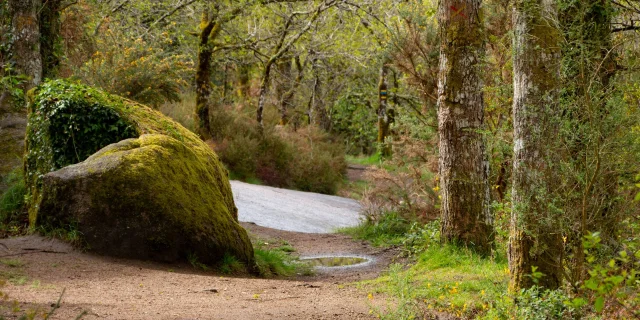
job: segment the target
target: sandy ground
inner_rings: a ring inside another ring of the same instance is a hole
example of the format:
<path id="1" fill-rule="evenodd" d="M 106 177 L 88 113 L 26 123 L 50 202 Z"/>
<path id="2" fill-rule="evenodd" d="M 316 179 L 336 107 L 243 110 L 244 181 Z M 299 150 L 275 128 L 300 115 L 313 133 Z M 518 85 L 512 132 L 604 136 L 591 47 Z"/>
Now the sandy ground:
<path id="1" fill-rule="evenodd" d="M 366 292 L 349 283 L 363 279 L 374 278 L 387 267 L 396 256 L 395 252 L 374 248 L 343 235 L 287 232 L 262 227 L 249 223 L 242 224 L 255 238 L 274 243 L 286 241 L 298 249 L 294 254 L 305 256 L 330 253 L 368 255 L 375 259 L 368 267 L 346 269 L 335 271 L 319 271 L 315 276 L 298 276 L 293 279 L 261 279 L 250 277 L 234 277 L 196 270 L 188 264 L 165 264 L 119 259 L 82 253 L 59 241 L 35 236 L 0 240 L 0 260 L 16 259 L 24 265 L 12 267 L 2 264 L 0 270 L 3 276 L 13 278 L 1 290 L 9 296 L 1 305 L 0 313 L 8 319 L 17 319 L 19 315 L 35 310 L 38 318 L 42 317 L 57 300 L 63 290 L 65 290 L 61 306 L 50 319 L 74 319 L 83 312 L 88 312 L 82 319 L 368 319 L 373 317 L 370 313 L 371 307 L 384 308 L 388 303 L 383 296 L 374 295 L 371 300 Z"/>

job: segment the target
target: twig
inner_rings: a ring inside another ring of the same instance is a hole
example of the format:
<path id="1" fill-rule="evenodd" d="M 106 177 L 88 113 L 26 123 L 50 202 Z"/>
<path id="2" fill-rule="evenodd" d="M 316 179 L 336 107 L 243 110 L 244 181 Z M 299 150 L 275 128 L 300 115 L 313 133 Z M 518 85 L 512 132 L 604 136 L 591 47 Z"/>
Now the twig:
<path id="1" fill-rule="evenodd" d="M 0 256 L 0 258 L 22 255 L 34 253 L 47 253 L 62 254 L 66 254 L 69 252 L 64 252 L 48 250 L 34 250 L 30 251 L 18 253 L 5 255 Z"/>
<path id="2" fill-rule="evenodd" d="M 49 319 L 51 315 L 55 312 L 55 310 L 59 309 L 61 305 L 60 304 L 63 296 L 66 290 L 66 288 L 64 288 L 60 296 L 59 297 L 57 302 L 53 305 L 51 310 L 47 314 L 44 318 L 44 320 L 45 320 Z"/>

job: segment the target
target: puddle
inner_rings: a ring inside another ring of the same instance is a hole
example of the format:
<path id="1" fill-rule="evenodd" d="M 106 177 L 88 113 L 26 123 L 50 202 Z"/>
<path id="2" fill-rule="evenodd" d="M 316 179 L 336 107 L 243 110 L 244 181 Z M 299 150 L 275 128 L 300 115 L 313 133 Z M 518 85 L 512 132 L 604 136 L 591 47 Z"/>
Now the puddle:
<path id="1" fill-rule="evenodd" d="M 358 267 L 363 266 L 368 264 L 372 262 L 372 258 L 361 256 L 324 256 L 306 257 L 299 259 L 303 262 L 308 264 L 313 267 L 322 268 L 335 268 Z"/>

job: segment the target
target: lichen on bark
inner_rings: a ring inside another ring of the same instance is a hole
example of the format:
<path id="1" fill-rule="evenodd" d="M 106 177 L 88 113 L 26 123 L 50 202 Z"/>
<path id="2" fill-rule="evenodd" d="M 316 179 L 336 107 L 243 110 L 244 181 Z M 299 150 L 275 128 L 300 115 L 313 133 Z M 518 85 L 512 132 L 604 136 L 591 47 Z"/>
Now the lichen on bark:
<path id="1" fill-rule="evenodd" d="M 438 10 L 438 18 L 440 30 L 440 60 L 438 80 L 439 162 L 440 184 L 442 200 L 442 241 L 474 247 L 481 253 L 489 253 L 493 242 L 493 221 L 489 206 L 490 199 L 488 179 L 488 161 L 486 157 L 483 137 L 481 133 L 484 123 L 484 106 L 482 89 L 481 72 L 485 43 L 480 18 L 480 0 L 442 0 Z"/>

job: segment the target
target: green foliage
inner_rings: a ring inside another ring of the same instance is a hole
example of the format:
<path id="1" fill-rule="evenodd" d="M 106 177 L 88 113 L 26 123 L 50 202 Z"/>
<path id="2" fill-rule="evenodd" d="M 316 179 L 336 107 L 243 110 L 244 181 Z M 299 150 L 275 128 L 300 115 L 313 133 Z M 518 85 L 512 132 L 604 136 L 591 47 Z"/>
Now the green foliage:
<path id="1" fill-rule="evenodd" d="M 25 202 L 26 188 L 22 169 L 18 168 L 9 173 L 5 178 L 4 183 L 9 186 L 6 191 L 0 196 L 0 223 L 5 224 L 9 224 L 13 223 L 24 224 L 26 216 L 25 213 Z"/>
<path id="2" fill-rule="evenodd" d="M 21 87 L 22 84 L 28 80 L 26 76 L 19 74 L 16 75 L 14 71 L 9 64 L 5 64 L 4 69 L 0 74 L 0 92 L 8 93 L 11 98 L 11 103 L 13 107 L 14 111 L 22 110 L 25 104 L 25 98 L 23 90 Z"/>
<path id="3" fill-rule="evenodd" d="M 392 266 L 387 274 L 377 279 L 361 283 L 362 287 L 373 292 L 387 293 L 398 300 L 397 309 L 389 308 L 390 313 L 380 315 L 392 319 L 410 319 L 428 315 L 433 312 L 444 312 L 459 318 L 468 318 L 475 317 L 486 312 L 505 296 L 508 280 L 508 271 L 506 258 L 499 256 L 492 258 L 482 257 L 467 249 L 463 249 L 450 246 L 431 245 L 418 254 L 416 262 L 407 268 L 399 266 Z"/>
<path id="4" fill-rule="evenodd" d="M 211 123 L 225 123 L 221 141 L 216 144 L 215 149 L 221 159 L 227 166 L 233 176 L 245 181 L 249 181 L 255 179 L 267 185 L 292 188 L 300 190 L 330 194 L 334 194 L 342 181 L 343 173 L 346 168 L 343 149 L 326 134 L 313 127 L 307 127 L 300 129 L 296 132 L 291 132 L 286 129 L 276 130 L 265 128 L 262 132 L 254 122 L 241 116 L 237 118 L 233 116 L 219 113 Z"/>
<path id="5" fill-rule="evenodd" d="M 222 273 L 229 274 L 234 274 L 246 271 L 245 265 L 234 256 L 227 253 L 223 257 L 218 268 Z"/>
<path id="6" fill-rule="evenodd" d="M 62 81 L 50 81 L 38 88 L 32 102 L 29 107 L 29 129 L 27 135 L 28 152 L 26 156 L 26 162 L 31 169 L 38 168 L 38 173 L 42 174 L 82 161 L 106 145 L 129 138 L 137 137 L 139 133 L 131 124 L 125 120 L 113 109 L 102 107 L 106 104 L 110 104 L 111 97 L 102 92 L 91 88 Z M 42 176 L 33 176 L 37 172 L 34 170 L 27 172 L 27 180 L 38 183 Z"/>
<path id="7" fill-rule="evenodd" d="M 579 319 L 580 315 L 573 306 L 568 305 L 566 302 L 569 297 L 562 289 L 552 290 L 544 290 L 537 286 L 527 289 L 523 289 L 515 295 L 507 295 L 503 298 L 498 299 L 492 308 L 485 314 L 478 318 L 495 320 L 520 319 L 525 320 L 550 320 Z"/>
<path id="8" fill-rule="evenodd" d="M 640 249 L 637 242 L 628 242 L 625 250 L 619 252 L 617 256 L 605 263 L 600 263 L 596 253 L 601 246 L 601 239 L 599 233 L 594 233 L 584 238 L 584 247 L 587 254 L 588 272 L 589 276 L 582 286 L 583 295 L 572 300 L 571 304 L 577 307 L 587 305 L 586 301 L 590 300 L 596 313 L 605 315 L 610 314 L 623 314 L 630 317 L 640 318 L 640 298 L 638 294 L 640 290 Z"/>
<path id="9" fill-rule="evenodd" d="M 93 56 L 76 74 L 87 84 L 101 88 L 107 91 L 157 108 L 164 102 L 179 102 L 182 90 L 188 86 L 188 80 L 193 70 L 192 63 L 185 56 L 165 50 L 164 47 L 170 47 L 172 40 L 166 37 L 167 43 L 151 44 L 139 38 L 132 40 L 125 37 L 112 35 L 107 42 L 99 41 L 97 45 L 99 49 Z"/>
<path id="10" fill-rule="evenodd" d="M 406 240 L 406 235 L 413 227 L 411 222 L 395 212 L 387 212 L 379 217 L 377 220 L 367 220 L 355 227 L 351 227 L 339 229 L 339 232 L 352 236 L 353 238 L 370 241 L 375 246 L 392 246 L 402 244 L 405 240 L 409 243 L 414 240 L 420 237 L 416 235 L 413 240 Z"/>
<path id="11" fill-rule="evenodd" d="M 260 275 L 264 277 L 281 276 L 290 276 L 294 274 L 296 270 L 296 268 L 292 258 L 283 251 L 275 249 L 264 249 L 259 247 L 254 249 L 256 261 Z"/>
<path id="12" fill-rule="evenodd" d="M 363 155 L 358 156 L 348 155 L 346 157 L 347 162 L 352 164 L 356 164 L 366 166 L 378 165 L 382 163 L 382 158 L 380 153 L 375 153 L 369 156 Z"/>
<path id="13" fill-rule="evenodd" d="M 416 255 L 433 245 L 440 245 L 440 219 L 426 223 L 428 224 L 422 224 L 417 222 L 413 222 L 410 228 L 405 235 L 402 241 L 403 248 L 408 255 Z"/>
<path id="14" fill-rule="evenodd" d="M 332 130 L 336 133 L 342 135 L 347 147 L 347 153 L 352 154 L 369 154 L 373 153 L 376 139 L 377 139 L 377 128 L 375 124 L 377 120 L 377 116 L 376 111 L 371 102 L 359 95 L 346 95 L 334 103 L 331 116 Z M 374 88 L 369 88 L 374 92 Z"/>

